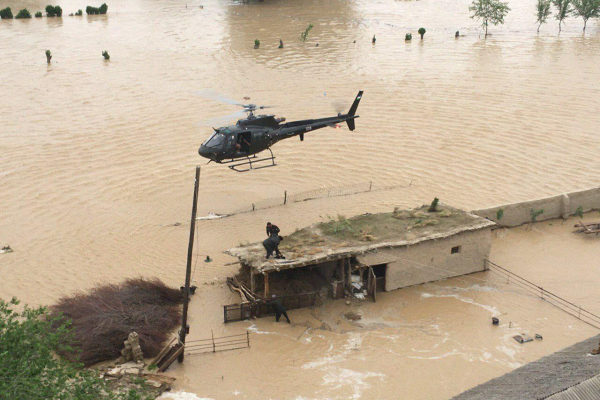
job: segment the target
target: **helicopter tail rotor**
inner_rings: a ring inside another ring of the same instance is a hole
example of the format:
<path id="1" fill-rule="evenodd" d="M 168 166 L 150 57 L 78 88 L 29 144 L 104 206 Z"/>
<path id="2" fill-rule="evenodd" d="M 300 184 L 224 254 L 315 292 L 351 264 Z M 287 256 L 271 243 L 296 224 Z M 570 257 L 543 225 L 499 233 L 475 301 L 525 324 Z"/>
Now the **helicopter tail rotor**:
<path id="1" fill-rule="evenodd" d="M 363 90 L 359 91 L 347 115 L 348 119 L 346 120 L 349 130 L 351 131 L 355 130 L 355 123 L 354 119 L 360 117 L 354 114 L 356 113 L 360 101 L 362 97 L 363 91 L 361 91 Z"/>

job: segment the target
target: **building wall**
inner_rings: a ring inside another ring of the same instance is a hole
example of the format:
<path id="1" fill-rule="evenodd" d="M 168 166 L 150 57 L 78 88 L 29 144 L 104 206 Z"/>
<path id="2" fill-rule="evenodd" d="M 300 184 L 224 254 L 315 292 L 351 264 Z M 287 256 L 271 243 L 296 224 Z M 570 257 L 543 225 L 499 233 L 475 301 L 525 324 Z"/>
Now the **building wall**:
<path id="1" fill-rule="evenodd" d="M 476 231 L 460 233 L 446 238 L 421 242 L 415 245 L 381 250 L 376 253 L 366 254 L 359 257 L 361 262 L 368 265 L 374 265 L 382 263 L 387 263 L 385 291 L 387 291 L 405 287 L 485 270 L 485 259 L 489 256 L 491 245 L 491 228 Z M 456 246 L 460 246 L 460 253 L 451 254 L 451 249 Z"/>
<path id="2" fill-rule="evenodd" d="M 600 209 L 600 188 L 594 188 L 585 190 L 563 194 L 545 198 L 497 206 L 484 209 L 474 210 L 472 213 L 491 220 L 501 225 L 510 227 L 532 222 L 531 210 L 543 210 L 543 212 L 536 217 L 536 221 L 540 221 L 557 218 L 565 218 L 574 214 L 579 207 L 585 212 L 596 209 Z M 496 218 L 498 210 L 502 210 L 503 214 L 501 219 Z"/>

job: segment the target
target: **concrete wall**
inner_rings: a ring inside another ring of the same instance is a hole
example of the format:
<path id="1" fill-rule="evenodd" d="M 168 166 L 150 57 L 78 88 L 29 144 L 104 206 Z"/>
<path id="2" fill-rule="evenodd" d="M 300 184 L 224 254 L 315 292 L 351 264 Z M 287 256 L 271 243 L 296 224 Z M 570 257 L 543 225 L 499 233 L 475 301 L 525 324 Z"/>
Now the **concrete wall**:
<path id="1" fill-rule="evenodd" d="M 358 257 L 362 263 L 369 265 L 388 263 L 386 274 L 386 291 L 480 271 L 485 270 L 485 259 L 489 256 L 491 245 L 491 229 L 487 228 L 476 231 L 460 233 L 446 238 L 421 242 L 415 245 L 381 250 L 376 253 L 362 255 Z M 459 253 L 451 254 L 451 249 L 456 246 L 462 246 Z"/>
<path id="2" fill-rule="evenodd" d="M 510 227 L 532 222 L 531 214 L 532 210 L 544 210 L 543 213 L 536 217 L 536 221 L 540 221 L 557 218 L 566 218 L 575 213 L 578 207 L 582 207 L 583 212 L 600 209 L 600 188 L 593 188 L 585 190 L 534 200 L 496 206 L 494 207 L 472 211 L 472 213 L 491 220 L 501 225 Z M 497 213 L 499 209 L 503 210 L 503 216 L 498 220 Z"/>

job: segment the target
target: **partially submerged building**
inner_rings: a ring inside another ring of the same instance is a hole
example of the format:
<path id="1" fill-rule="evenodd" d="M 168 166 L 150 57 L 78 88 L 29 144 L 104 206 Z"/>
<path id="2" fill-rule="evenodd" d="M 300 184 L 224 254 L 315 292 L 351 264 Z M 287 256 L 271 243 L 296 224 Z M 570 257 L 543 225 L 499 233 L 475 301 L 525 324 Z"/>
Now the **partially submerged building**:
<path id="1" fill-rule="evenodd" d="M 491 221 L 458 209 L 446 206 L 439 206 L 437 211 L 428 212 L 428 205 L 412 210 L 395 210 L 389 213 L 365 214 L 349 218 L 340 217 L 301 229 L 285 237 L 279 248 L 287 259 L 265 259 L 265 251 L 261 242 L 230 249 L 227 253 L 237 257 L 242 267 L 240 277 L 258 297 L 269 298 L 271 294 L 290 297 L 311 292 L 325 294 L 333 298 L 340 298 L 348 294 L 376 297 L 376 292 L 392 290 L 484 270 L 491 245 L 491 227 L 496 225 Z"/>

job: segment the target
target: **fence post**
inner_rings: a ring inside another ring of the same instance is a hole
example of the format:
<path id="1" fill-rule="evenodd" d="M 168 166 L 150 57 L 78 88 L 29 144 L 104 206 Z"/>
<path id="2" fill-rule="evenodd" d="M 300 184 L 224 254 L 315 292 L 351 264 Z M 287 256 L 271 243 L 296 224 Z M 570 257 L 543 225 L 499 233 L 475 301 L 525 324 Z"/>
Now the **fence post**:
<path id="1" fill-rule="evenodd" d="M 287 202 L 287 190 L 285 190 L 284 193 L 284 200 L 283 204 L 285 205 Z"/>
<path id="2" fill-rule="evenodd" d="M 213 353 L 216 352 L 215 346 L 214 335 L 212 328 L 211 330 L 211 335 L 213 347 Z"/>
<path id="3" fill-rule="evenodd" d="M 252 203 L 252 211 L 255 211 L 255 205 L 256 204 Z"/>
<path id="4" fill-rule="evenodd" d="M 246 333 L 247 337 L 247 345 L 249 349 L 250 347 L 249 332 L 247 329 Z"/>
<path id="5" fill-rule="evenodd" d="M 372 181 L 370 181 L 369 190 L 370 192 L 372 189 Z"/>

